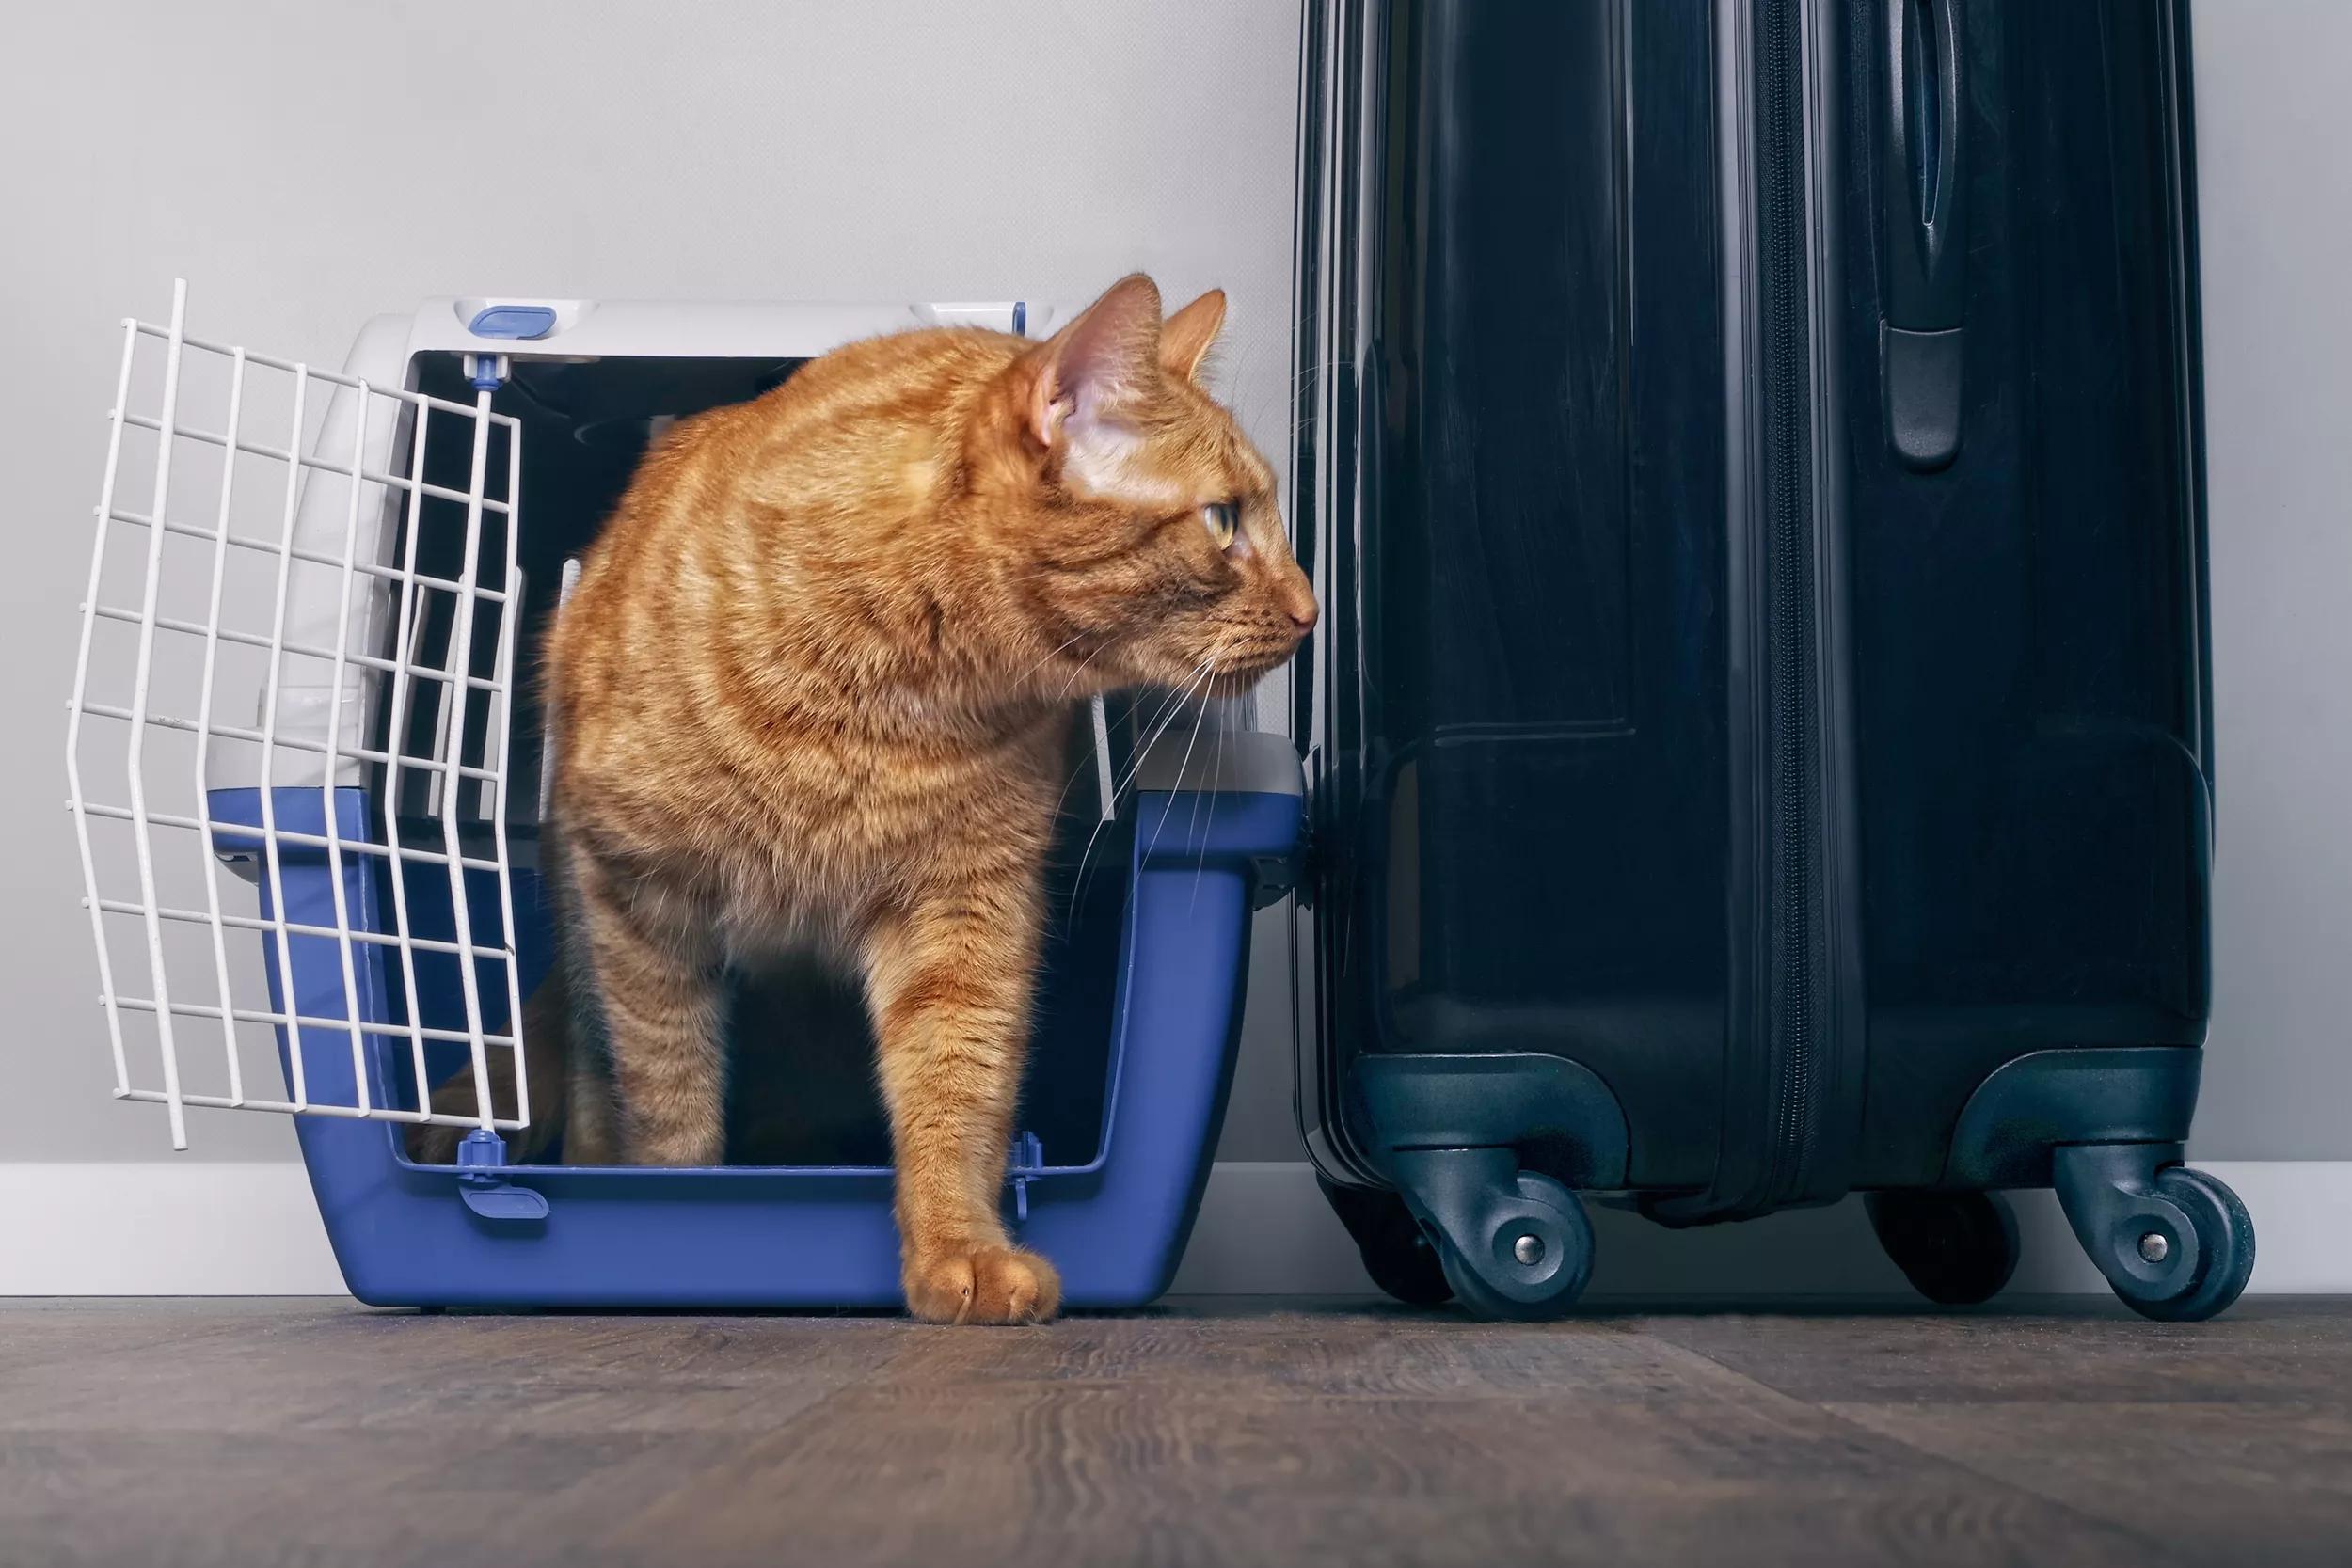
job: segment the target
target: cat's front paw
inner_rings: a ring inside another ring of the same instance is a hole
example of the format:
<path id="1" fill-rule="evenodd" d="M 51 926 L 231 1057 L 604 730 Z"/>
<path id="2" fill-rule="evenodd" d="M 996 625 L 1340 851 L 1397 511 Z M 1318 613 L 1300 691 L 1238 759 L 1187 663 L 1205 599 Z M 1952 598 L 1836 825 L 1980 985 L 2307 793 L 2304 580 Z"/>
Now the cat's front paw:
<path id="1" fill-rule="evenodd" d="M 1043 1323 L 1056 1315 L 1060 1300 L 1060 1279 L 1051 1263 L 1036 1253 L 999 1244 L 946 1248 L 909 1259 L 903 1274 L 908 1307 L 914 1316 L 935 1323 L 990 1324 Z"/>

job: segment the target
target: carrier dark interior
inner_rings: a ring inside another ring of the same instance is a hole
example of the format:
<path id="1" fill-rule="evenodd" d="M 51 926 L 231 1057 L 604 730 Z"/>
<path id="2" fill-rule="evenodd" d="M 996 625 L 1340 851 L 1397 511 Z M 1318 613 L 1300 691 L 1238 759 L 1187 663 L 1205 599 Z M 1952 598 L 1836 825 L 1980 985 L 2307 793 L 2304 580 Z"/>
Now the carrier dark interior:
<path id="1" fill-rule="evenodd" d="M 508 826 L 515 859 L 517 940 L 526 991 L 551 958 L 548 917 L 534 868 L 542 731 L 534 677 L 536 644 L 558 603 L 564 562 L 595 540 L 656 433 L 676 419 L 755 397 L 787 380 L 801 359 L 627 357 L 575 363 L 519 360 L 491 401 L 522 427 L 518 556 L 525 588 L 516 638 Z M 1048 886 L 1052 916 L 1017 1130 L 1037 1135 L 1046 1165 L 1088 1165 L 1101 1151 L 1133 828 L 1102 821 L 1088 724 L 1082 708 L 1072 715 L 1070 776 Z M 873 1079 L 871 1037 L 855 982 L 810 959 L 790 957 L 730 979 L 727 1164 L 767 1166 L 884 1166 L 891 1160 L 887 1131 Z M 444 498 L 426 498 L 415 515 L 419 570 L 455 579 L 466 564 L 466 507 Z M 426 482 L 464 493 L 473 459 L 473 420 L 452 415 L 428 420 L 422 467 Z M 464 1027 L 454 958 L 417 954 L 420 1006 L 430 1024 Z M 435 683 L 416 683 L 397 744 L 405 755 L 432 756 L 443 717 Z M 439 839 L 441 803 L 424 771 L 404 772 L 399 811 L 404 834 Z M 412 360 L 414 388 L 455 403 L 475 396 L 456 353 L 425 353 Z M 454 633 L 454 595 L 427 593 L 414 636 L 437 656 Z M 502 588 L 506 515 L 484 509 L 477 557 L 486 585 Z M 496 671 L 498 606 L 477 609 L 469 665 L 484 677 Z M 467 763 L 483 765 L 492 748 L 487 704 L 469 704 L 461 751 Z M 510 456 L 502 433 L 491 427 L 485 495 L 505 500 Z M 436 1083 L 464 1065 L 465 1047 L 436 1042 L 426 1054 Z M 457 816 L 479 836 L 485 785 L 460 784 Z M 482 988 L 487 1028 L 505 1028 L 503 975 Z M 393 1091 L 416 1103 L 404 1049 L 387 1053 Z M 1123 758 L 1134 714 L 1112 705 L 1114 758 Z M 403 431 L 395 469 L 408 467 L 410 433 Z M 496 935 L 496 925 L 476 914 L 477 941 Z M 405 1013 L 400 984 L 389 986 L 395 1016 Z M 389 707 L 376 718 L 378 743 L 391 727 Z M 439 877 L 410 879 L 411 900 Z"/>

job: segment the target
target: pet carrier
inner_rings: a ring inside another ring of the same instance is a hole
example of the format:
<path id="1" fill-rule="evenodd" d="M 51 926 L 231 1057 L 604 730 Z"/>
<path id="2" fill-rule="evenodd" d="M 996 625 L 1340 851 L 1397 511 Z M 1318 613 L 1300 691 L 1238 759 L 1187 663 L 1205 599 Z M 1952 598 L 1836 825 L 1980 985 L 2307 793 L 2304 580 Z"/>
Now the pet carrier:
<path id="1" fill-rule="evenodd" d="M 375 1305 L 891 1305 L 899 1296 L 886 1141 L 862 1065 L 827 1064 L 849 1110 L 783 1161 L 689 1169 L 507 1164 L 505 1137 L 531 1119 L 521 1007 L 552 958 L 535 863 L 542 744 L 528 660 L 572 557 L 598 530 L 649 437 L 674 419 L 758 394 L 836 343 L 892 329 L 964 321 L 1025 334 L 1051 325 L 1053 311 L 1022 304 L 825 308 L 446 298 L 369 323 L 339 374 L 189 336 L 183 284 L 165 326 L 126 321 L 69 719 L 69 785 L 118 1098 L 163 1103 L 181 1148 L 189 1106 L 291 1113 L 334 1251 L 352 1292 Z M 1170 721 L 1171 707 L 1111 703 L 1074 724 L 1048 955 L 1005 1203 L 1022 1240 L 1056 1259 L 1072 1306 L 1135 1305 L 1165 1289 L 1192 1224 L 1231 1079 L 1251 909 L 1283 889 L 1301 818 L 1298 766 L 1282 738 Z M 430 1090 L 470 1064 L 476 1086 L 511 1064 L 516 1102 L 481 1093 L 462 1117 L 432 1110 Z M 414 1163 L 403 1135 L 424 1120 L 469 1127 L 454 1166 Z M 731 1028 L 769 1028 L 777 1009 L 751 979 L 736 986 Z"/>

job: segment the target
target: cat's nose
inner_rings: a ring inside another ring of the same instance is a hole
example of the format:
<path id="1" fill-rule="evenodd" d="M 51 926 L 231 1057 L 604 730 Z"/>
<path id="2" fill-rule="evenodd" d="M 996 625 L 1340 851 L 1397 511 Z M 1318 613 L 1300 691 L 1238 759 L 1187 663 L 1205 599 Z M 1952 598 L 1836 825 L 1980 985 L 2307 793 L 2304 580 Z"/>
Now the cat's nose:
<path id="1" fill-rule="evenodd" d="M 1280 596 L 1282 607 L 1299 635 L 1303 636 L 1314 626 L 1318 617 L 1318 609 L 1311 583 L 1303 572 L 1295 570 L 1282 586 Z"/>

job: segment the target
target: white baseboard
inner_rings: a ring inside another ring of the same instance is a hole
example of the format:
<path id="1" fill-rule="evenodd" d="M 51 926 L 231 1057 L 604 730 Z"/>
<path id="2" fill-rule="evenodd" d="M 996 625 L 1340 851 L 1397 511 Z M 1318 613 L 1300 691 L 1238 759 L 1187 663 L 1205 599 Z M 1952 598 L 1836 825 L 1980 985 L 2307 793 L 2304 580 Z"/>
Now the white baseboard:
<path id="1" fill-rule="evenodd" d="M 341 1295 L 345 1291 L 302 1165 L 293 1163 L 158 1162 L 0 1164 L 0 1295 Z"/>
<path id="2" fill-rule="evenodd" d="M 343 1289 L 299 1164 L 145 1162 L 111 1164 L 0 1164 L 0 1295 L 338 1295 Z M 1745 1225 L 1673 1232 L 1616 1211 L 1595 1212 L 1598 1250 L 1592 1296 L 1894 1295 L 1906 1288 L 1871 1240 L 1857 1203 L 1828 1209 L 1787 1213 Z M 1350 1242 L 1331 1215 L 1304 1163 L 1223 1163 L 1216 1167 L 1175 1290 L 1194 1293 L 1362 1293 L 1370 1290 Z M 2352 1162 L 2225 1162 L 2204 1165 L 2240 1192 L 2254 1214 L 2260 1239 L 2252 1292 L 2352 1294 Z M 2106 1287 L 2076 1247 L 2048 1193 L 2017 1195 L 2026 1252 L 2013 1289 L 2031 1292 L 2101 1292 Z"/>

